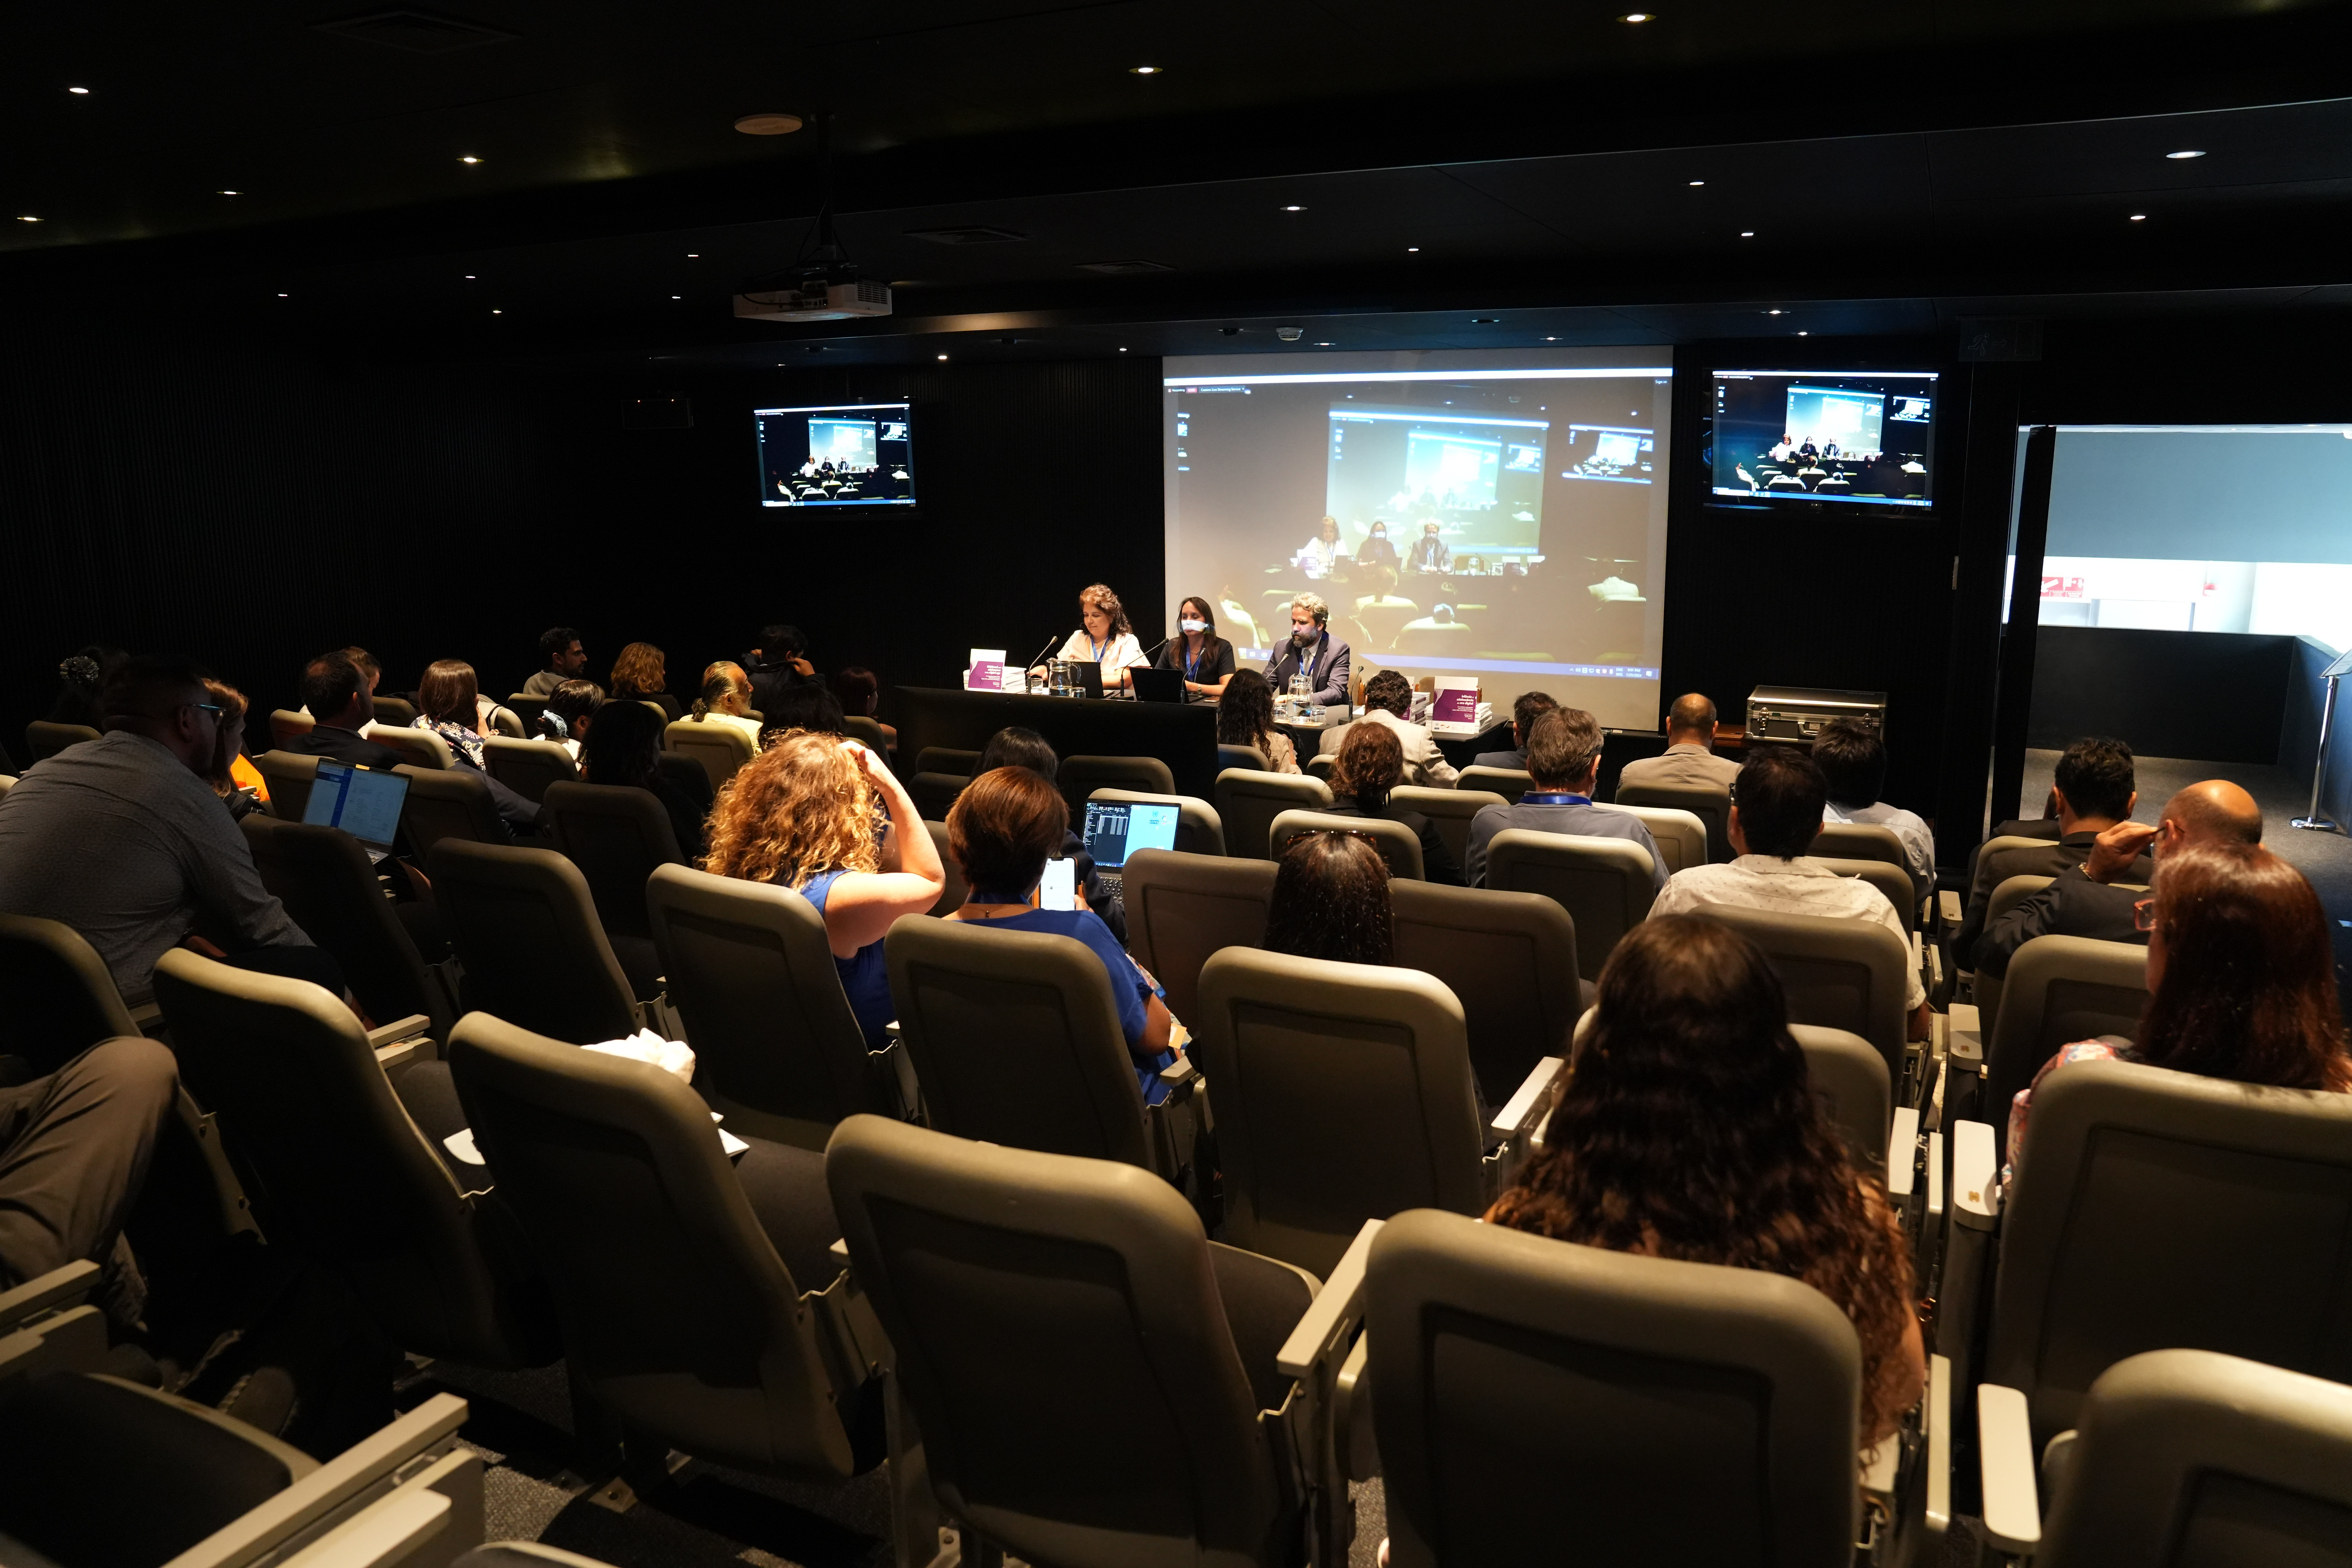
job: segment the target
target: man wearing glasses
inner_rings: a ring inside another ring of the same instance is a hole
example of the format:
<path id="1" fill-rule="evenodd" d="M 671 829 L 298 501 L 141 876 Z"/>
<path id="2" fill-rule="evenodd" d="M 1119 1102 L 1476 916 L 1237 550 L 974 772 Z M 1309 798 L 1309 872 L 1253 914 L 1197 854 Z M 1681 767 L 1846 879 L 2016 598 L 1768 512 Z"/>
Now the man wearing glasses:
<path id="1" fill-rule="evenodd" d="M 236 966 L 313 981 L 341 996 L 344 982 L 335 960 L 317 948 L 263 886 L 245 837 L 202 774 L 215 748 L 220 714 L 192 666 L 170 658 L 141 658 L 127 661 L 108 680 L 101 695 L 104 734 L 41 762 L 0 800 L 0 911 L 57 920 L 82 934 L 107 964 L 125 1001 L 135 1005 L 150 997 L 154 964 L 173 945 L 189 945 Z"/>

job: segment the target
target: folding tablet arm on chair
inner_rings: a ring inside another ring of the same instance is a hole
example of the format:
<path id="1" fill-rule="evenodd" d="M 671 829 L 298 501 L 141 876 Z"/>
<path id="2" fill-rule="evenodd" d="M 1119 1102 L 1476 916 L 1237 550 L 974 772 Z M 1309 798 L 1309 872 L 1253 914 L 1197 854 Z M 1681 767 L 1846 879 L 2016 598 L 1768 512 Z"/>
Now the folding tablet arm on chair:
<path id="1" fill-rule="evenodd" d="M 1378 1474 L 1367 1373 L 1368 1345 L 1360 1331 L 1365 1311 L 1364 1289 L 1370 1249 L 1384 1221 L 1367 1220 L 1277 1353 L 1276 1369 L 1294 1384 L 1285 1410 L 1300 1467 L 1308 1479 L 1310 1514 L 1326 1553 L 1322 1561 L 1344 1560 L 1348 1554 L 1341 1522 L 1350 1517 L 1347 1483 Z"/>
<path id="2" fill-rule="evenodd" d="M 1565 1065 L 1564 1057 L 1546 1057 L 1540 1059 L 1502 1109 L 1495 1113 L 1489 1126 L 1490 1133 L 1501 1135 L 1503 1142 L 1484 1157 L 1485 1173 L 1491 1196 L 1509 1185 L 1536 1143 L 1535 1135 L 1548 1111 L 1549 1092 Z M 1360 1234 L 1359 1246 L 1366 1239 Z"/>

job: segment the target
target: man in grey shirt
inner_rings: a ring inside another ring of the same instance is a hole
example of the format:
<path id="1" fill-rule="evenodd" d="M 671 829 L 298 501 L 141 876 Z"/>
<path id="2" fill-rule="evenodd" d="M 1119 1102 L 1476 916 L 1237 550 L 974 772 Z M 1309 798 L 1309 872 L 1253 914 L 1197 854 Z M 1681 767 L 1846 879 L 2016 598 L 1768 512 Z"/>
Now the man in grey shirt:
<path id="1" fill-rule="evenodd" d="M 543 699 L 551 695 L 557 686 L 569 679 L 582 679 L 588 661 L 578 633 L 569 626 L 559 626 L 545 630 L 539 640 L 542 657 L 542 668 L 531 676 L 523 688 L 524 694 Z"/>
<path id="2" fill-rule="evenodd" d="M 1485 887 L 1488 847 L 1496 835 L 1507 829 L 1521 828 L 1577 836 L 1615 837 L 1637 844 L 1650 854 L 1654 889 L 1663 889 L 1668 879 L 1664 860 L 1645 824 L 1631 813 L 1593 805 L 1591 797 L 1601 754 L 1602 736 L 1594 716 L 1579 709 L 1557 708 L 1537 716 L 1528 737 L 1528 769 L 1535 785 L 1515 805 L 1485 806 L 1473 817 L 1468 835 L 1465 872 L 1469 886 Z"/>
<path id="3" fill-rule="evenodd" d="M 177 661 L 143 657 L 128 661 L 109 679 L 101 698 L 106 732 L 98 740 L 71 746 L 34 768 L 0 802 L 0 911 L 57 920 L 79 931 L 105 961 L 127 1003 L 147 1000 L 156 961 L 175 944 L 203 942 L 236 966 L 313 981 L 341 995 L 343 980 L 333 958 L 317 949 L 263 886 L 244 836 L 202 774 L 216 747 L 219 711 L 192 668 Z"/>
<path id="4" fill-rule="evenodd" d="M 1702 785 L 1727 789 L 1739 773 L 1740 764 L 1714 754 L 1711 748 L 1718 713 L 1713 701 L 1702 694 L 1690 693 L 1678 698 L 1668 712 L 1664 727 L 1667 748 L 1661 756 L 1628 762 L 1621 772 L 1619 785 Z"/>

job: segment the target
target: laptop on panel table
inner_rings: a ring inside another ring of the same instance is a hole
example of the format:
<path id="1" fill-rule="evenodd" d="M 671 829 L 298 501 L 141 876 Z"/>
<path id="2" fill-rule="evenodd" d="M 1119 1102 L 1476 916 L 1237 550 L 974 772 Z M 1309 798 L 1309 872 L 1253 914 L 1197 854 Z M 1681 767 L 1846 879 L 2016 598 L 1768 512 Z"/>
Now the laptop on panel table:
<path id="1" fill-rule="evenodd" d="M 303 817 L 305 825 L 335 826 L 352 834 L 366 849 L 372 863 L 381 861 L 393 848 L 410 781 L 396 772 L 362 768 L 325 759 L 320 760 Z"/>
<path id="2" fill-rule="evenodd" d="M 1083 835 L 1085 846 L 1105 889 L 1115 896 L 1123 896 L 1123 864 L 1132 853 L 1145 848 L 1173 849 L 1180 816 L 1178 805 L 1139 802 L 1087 801 Z"/>

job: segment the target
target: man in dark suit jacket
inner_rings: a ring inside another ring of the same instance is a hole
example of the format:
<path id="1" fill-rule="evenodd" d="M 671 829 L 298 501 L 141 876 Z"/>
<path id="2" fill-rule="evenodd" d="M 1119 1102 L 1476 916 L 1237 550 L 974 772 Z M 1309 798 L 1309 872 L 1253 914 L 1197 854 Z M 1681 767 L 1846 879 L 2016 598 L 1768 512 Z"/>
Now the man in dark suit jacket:
<path id="1" fill-rule="evenodd" d="M 1311 700 L 1319 707 L 1349 703 L 1349 645 L 1328 633 L 1329 606 L 1319 595 L 1304 592 L 1293 598 L 1290 607 L 1291 636 L 1273 650 L 1274 654 L 1263 673 L 1278 696 L 1286 692 L 1291 675 L 1303 672 L 1309 677 Z"/>
<path id="2" fill-rule="evenodd" d="M 1977 942 L 1984 933 L 1992 892 L 2009 877 L 2020 875 L 2058 876 L 2087 861 L 2101 833 L 2127 822 L 2136 803 L 2133 752 L 2121 741 L 2092 736 L 2076 742 L 2061 753 L 2051 794 L 2060 832 L 2056 841 L 1979 854 L 1966 911 L 1953 948 L 1958 963 L 1974 972 Z M 2153 875 L 2153 861 L 2135 852 L 2133 873 L 2112 879 L 2145 882 Z"/>
<path id="3" fill-rule="evenodd" d="M 370 740 L 358 732 L 373 721 L 373 701 L 365 674 L 340 649 L 316 658 L 305 668 L 299 688 L 302 702 L 315 720 L 312 730 L 289 742 L 284 749 L 295 754 L 320 756 L 355 766 L 391 768 L 408 761 L 404 754 Z"/>
<path id="4" fill-rule="evenodd" d="M 1513 733 L 1516 750 L 1478 753 L 1472 762 L 1474 766 L 1522 771 L 1527 769 L 1527 743 L 1534 721 L 1543 713 L 1556 709 L 1559 705 L 1549 695 L 1539 691 L 1530 691 L 1519 695 L 1513 707 Z"/>
<path id="5" fill-rule="evenodd" d="M 2147 896 L 2134 873 L 2152 858 L 2156 862 L 2187 844 L 2255 846 L 2263 831 L 2259 807 L 2245 789 L 2225 780 L 2208 780 L 2186 787 L 2168 801 L 2157 826 L 2121 822 L 2097 835 L 2090 854 L 2081 866 L 2058 874 L 2051 885 L 1990 924 L 1977 945 L 1977 973 L 2001 977 L 2018 949 L 2041 935 L 2068 935 L 2146 945 L 2147 933 L 2137 928 L 2134 906 Z"/>

